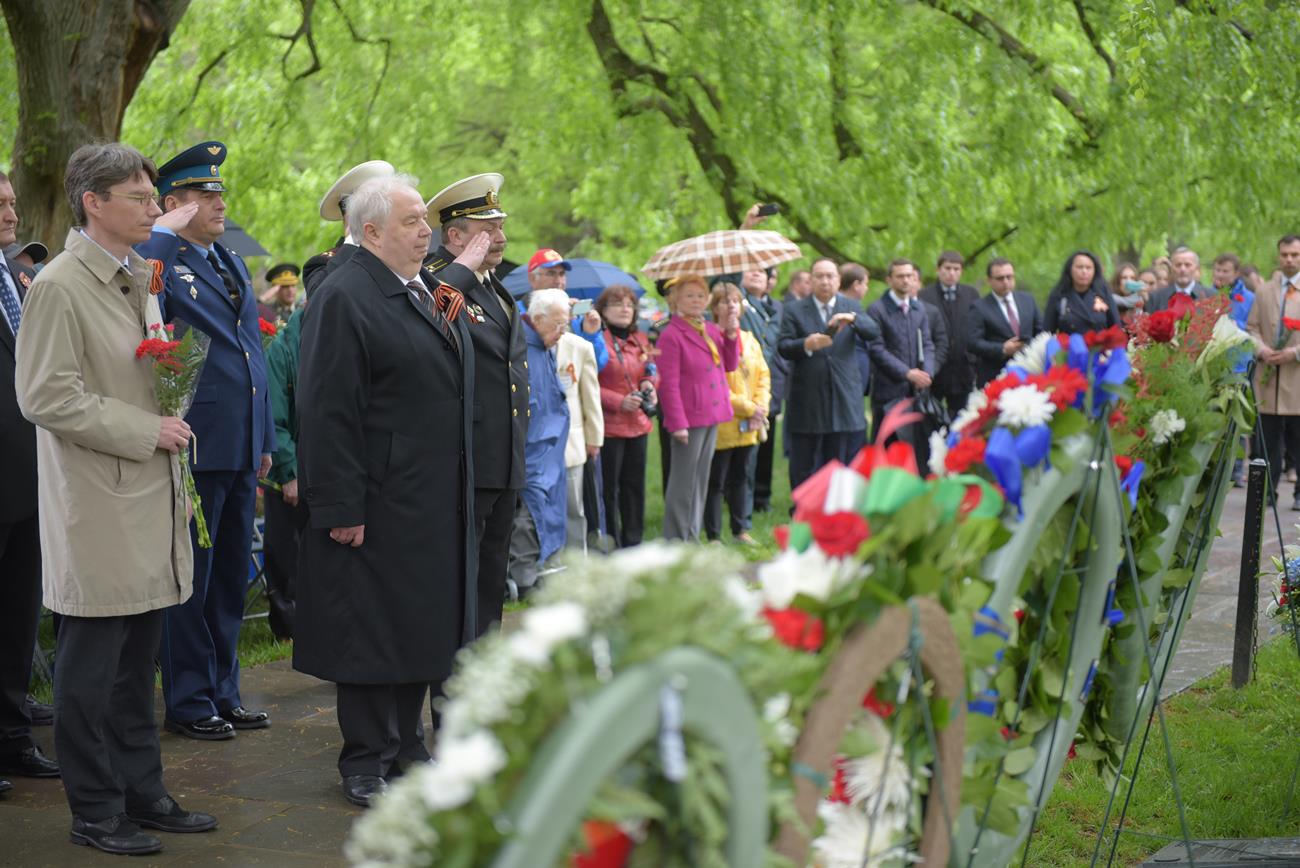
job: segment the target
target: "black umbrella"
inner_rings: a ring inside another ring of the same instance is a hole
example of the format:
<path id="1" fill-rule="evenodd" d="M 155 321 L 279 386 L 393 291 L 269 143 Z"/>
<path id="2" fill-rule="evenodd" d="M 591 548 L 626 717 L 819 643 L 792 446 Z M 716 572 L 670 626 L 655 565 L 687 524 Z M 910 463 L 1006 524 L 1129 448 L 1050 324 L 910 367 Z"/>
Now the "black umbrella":
<path id="1" fill-rule="evenodd" d="M 244 257 L 270 256 L 269 251 L 262 247 L 259 242 L 246 232 L 239 224 L 227 217 L 225 221 L 225 230 L 220 239 L 221 243 L 228 249 Z"/>

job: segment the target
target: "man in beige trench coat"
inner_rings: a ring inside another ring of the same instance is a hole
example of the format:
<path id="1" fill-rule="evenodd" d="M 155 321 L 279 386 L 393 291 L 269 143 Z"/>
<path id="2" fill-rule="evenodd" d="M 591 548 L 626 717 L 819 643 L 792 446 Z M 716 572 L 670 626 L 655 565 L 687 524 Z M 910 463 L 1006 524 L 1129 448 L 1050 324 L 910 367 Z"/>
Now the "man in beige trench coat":
<path id="1" fill-rule="evenodd" d="M 1275 501 L 1280 483 L 1283 458 L 1286 451 L 1300 456 L 1300 333 L 1287 327 L 1287 320 L 1300 320 L 1300 236 L 1289 234 L 1278 241 L 1279 272 L 1257 293 L 1247 321 L 1247 329 L 1256 346 L 1255 389 L 1259 419 L 1260 442 L 1255 443 L 1266 453 L 1271 478 L 1270 505 Z M 1296 484 L 1293 494 L 1292 510 L 1300 511 L 1300 483 Z"/>
<path id="2" fill-rule="evenodd" d="M 184 810 L 165 791 L 153 706 L 154 664 L 165 609 L 191 596 L 192 556 L 176 453 L 191 436 L 183 419 L 162 416 L 154 393 L 151 361 L 135 359 L 135 350 L 159 315 L 150 291 L 152 267 L 130 248 L 147 237 L 159 210 L 153 195 L 154 165 L 133 149 L 114 143 L 83 146 L 70 157 L 65 184 L 77 227 L 69 231 L 64 251 L 37 276 L 26 296 L 16 354 L 16 394 L 23 415 L 37 426 L 38 494 L 45 606 L 62 615 L 57 641 L 54 739 L 73 820 L 70 841 L 114 853 L 146 853 L 161 850 L 161 841 L 141 828 L 180 832 L 204 831 L 217 825 L 213 816 Z"/>

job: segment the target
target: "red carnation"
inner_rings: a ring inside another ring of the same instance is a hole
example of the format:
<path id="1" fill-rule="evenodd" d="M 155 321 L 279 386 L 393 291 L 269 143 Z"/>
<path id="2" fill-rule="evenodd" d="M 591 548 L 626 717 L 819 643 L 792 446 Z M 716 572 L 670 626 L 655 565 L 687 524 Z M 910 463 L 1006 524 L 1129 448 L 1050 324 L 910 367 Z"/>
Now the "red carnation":
<path id="1" fill-rule="evenodd" d="M 1073 759 L 1077 757 L 1077 753 L 1074 741 L 1072 742 L 1067 755 L 1067 759 Z"/>
<path id="2" fill-rule="evenodd" d="M 889 718 L 895 712 L 895 704 L 881 700 L 876 696 L 874 687 L 872 687 L 863 698 L 862 707 L 873 714 L 883 719 Z"/>
<path id="3" fill-rule="evenodd" d="M 1244 296 L 1240 293 L 1233 293 L 1231 297 L 1234 302 L 1240 303 L 1244 302 Z"/>
<path id="4" fill-rule="evenodd" d="M 832 780 L 831 790 L 827 797 L 829 801 L 849 805 L 851 801 L 848 791 L 846 777 L 843 766 L 843 757 L 837 757 L 834 763 L 835 773 Z"/>
<path id="5" fill-rule="evenodd" d="M 1102 331 L 1086 331 L 1084 337 L 1086 345 L 1091 349 L 1111 350 L 1127 346 L 1128 336 L 1120 326 L 1116 325 Z"/>
<path id="6" fill-rule="evenodd" d="M 1007 741 L 1012 741 L 1018 736 L 1017 732 L 1009 726 L 1003 726 L 1000 731 L 1003 738 Z"/>
<path id="7" fill-rule="evenodd" d="M 788 525 L 779 525 L 773 529 L 773 536 L 780 550 L 785 551 L 788 545 L 790 530 Z"/>
<path id="8" fill-rule="evenodd" d="M 995 405 L 1002 392 L 1023 385 L 1023 381 L 1016 374 L 1006 374 L 988 383 L 984 388 L 984 393 L 990 407 Z"/>
<path id="9" fill-rule="evenodd" d="M 1293 318 L 1283 317 L 1282 322 L 1286 329 L 1292 331 L 1300 331 L 1300 320 Z"/>
<path id="10" fill-rule="evenodd" d="M 771 626 L 778 640 L 789 647 L 799 650 L 818 651 L 824 642 L 824 625 L 822 621 L 797 608 L 788 608 L 780 610 L 765 608 L 762 613 Z"/>
<path id="11" fill-rule="evenodd" d="M 1164 310 L 1147 315 L 1144 323 L 1147 334 L 1152 340 L 1161 343 L 1169 343 L 1173 338 L 1179 316 L 1172 310 Z"/>
<path id="12" fill-rule="evenodd" d="M 958 441 L 946 454 L 944 463 L 947 470 L 951 473 L 964 473 L 975 463 L 982 460 L 984 456 L 986 445 L 985 439 L 980 437 L 969 437 Z"/>
<path id="13" fill-rule="evenodd" d="M 813 538 L 828 557 L 838 557 L 854 554 L 862 542 L 869 538 L 870 530 L 867 521 L 855 512 L 842 511 L 830 514 L 818 514 L 811 516 L 809 524 Z"/>
<path id="14" fill-rule="evenodd" d="M 1127 423 L 1128 419 L 1121 409 L 1117 408 L 1109 416 L 1108 421 L 1111 427 L 1117 428 Z"/>
<path id="15" fill-rule="evenodd" d="M 275 324 L 263 318 L 259 318 L 258 322 L 259 328 L 262 334 L 273 338 L 277 333 L 277 328 Z"/>
<path id="16" fill-rule="evenodd" d="M 154 338 L 149 338 L 142 341 L 138 346 L 135 353 L 137 359 L 148 357 L 154 360 L 156 364 L 173 371 L 180 371 L 182 364 L 175 354 L 180 345 L 180 341 L 170 341 Z"/>
<path id="17" fill-rule="evenodd" d="M 1016 608 L 1013 612 L 1013 616 L 1018 623 L 1023 623 L 1027 613 L 1025 609 L 1021 608 Z"/>
<path id="18" fill-rule="evenodd" d="M 1167 309 L 1177 319 L 1181 319 L 1187 316 L 1193 312 L 1195 308 L 1195 302 L 1186 294 L 1176 291 L 1169 301 Z"/>
<path id="19" fill-rule="evenodd" d="M 1115 455 L 1114 461 L 1120 473 L 1121 477 L 1127 476 L 1131 470 L 1133 465 L 1133 461 L 1130 457 L 1123 455 Z"/>
<path id="20" fill-rule="evenodd" d="M 1088 385 L 1087 379 L 1082 373 L 1067 365 L 1056 365 L 1045 373 L 1031 376 L 1027 382 L 1048 393 L 1051 400 L 1058 409 L 1063 409 L 1072 405 L 1080 394 L 1086 392 Z"/>

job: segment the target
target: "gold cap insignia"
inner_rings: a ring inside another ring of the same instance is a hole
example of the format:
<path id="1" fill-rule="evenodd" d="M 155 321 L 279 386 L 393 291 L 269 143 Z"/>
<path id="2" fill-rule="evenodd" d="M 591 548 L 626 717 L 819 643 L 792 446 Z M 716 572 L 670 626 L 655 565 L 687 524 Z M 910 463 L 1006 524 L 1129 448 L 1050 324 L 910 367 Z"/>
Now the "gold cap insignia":
<path id="1" fill-rule="evenodd" d="M 207 150 L 211 155 L 215 156 L 221 153 L 222 149 L 220 146 L 213 145 L 208 147 Z"/>
<path id="2" fill-rule="evenodd" d="M 491 208 L 498 207 L 499 201 L 496 190 L 489 189 L 486 194 L 486 205 Z"/>

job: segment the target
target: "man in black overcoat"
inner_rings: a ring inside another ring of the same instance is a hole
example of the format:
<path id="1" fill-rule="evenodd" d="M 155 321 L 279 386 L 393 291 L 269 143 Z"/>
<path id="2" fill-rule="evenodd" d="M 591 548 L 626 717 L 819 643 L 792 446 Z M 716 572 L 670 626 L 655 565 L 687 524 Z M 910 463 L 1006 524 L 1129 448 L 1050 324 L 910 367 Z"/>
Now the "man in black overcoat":
<path id="1" fill-rule="evenodd" d="M 863 399 L 864 388 L 856 355 L 855 336 L 868 341 L 879 334 L 876 325 L 863 313 L 857 301 L 837 293 L 840 273 L 833 260 L 821 259 L 812 265 L 813 293 L 803 299 L 787 300 L 782 316 L 778 346 L 779 354 L 790 362 L 790 387 L 786 423 L 790 433 L 789 475 L 792 490 L 833 458 L 848 464 L 864 438 L 865 422 Z"/>
<path id="2" fill-rule="evenodd" d="M 931 392 L 945 403 L 949 413 L 953 418 L 965 406 L 969 393 L 974 386 L 975 374 L 973 362 L 968 353 L 966 338 L 970 309 L 979 299 L 978 289 L 960 282 L 964 267 L 964 259 L 958 252 L 944 251 L 937 260 L 937 280 L 920 290 L 919 298 L 939 312 L 948 345 L 941 359 L 937 359 Z M 932 317 L 932 335 L 938 343 L 936 324 Z"/>
<path id="3" fill-rule="evenodd" d="M 35 275 L 29 267 L 6 256 L 0 258 L 0 602 L 0 773 L 39 777 L 59 776 L 58 765 L 43 754 L 31 735 L 33 705 L 28 694 L 42 595 L 41 563 L 38 518 L 35 429 L 18 408 L 15 389 L 16 336 L 21 323 L 21 303 Z M 7 176 L 0 171 L 0 248 L 15 243 L 18 220 L 14 190 Z M 0 792 L 11 788 L 9 782 L 0 779 Z"/>
<path id="4" fill-rule="evenodd" d="M 475 366 L 462 298 L 447 286 L 429 290 L 420 275 L 430 235 L 424 202 L 407 175 L 367 180 L 350 198 L 348 230 L 361 246 L 320 284 L 304 313 L 298 394 L 300 487 L 309 505 L 310 524 L 303 538 L 294 656 L 296 669 L 337 683 L 339 723 L 344 744 L 338 761 L 346 799 L 363 806 L 385 788 L 385 779 L 429 758 L 419 724 L 426 690 L 448 677 L 456 651 L 477 634 L 477 553 L 473 531 L 472 402 Z M 487 247 L 486 239 L 467 248 L 460 262 L 478 268 Z"/>
<path id="5" fill-rule="evenodd" d="M 972 307 L 968 321 L 967 344 L 976 363 L 976 387 L 981 388 L 999 375 L 1005 364 L 1043 329 L 1042 316 L 1034 297 L 1029 293 L 1016 290 L 1014 265 L 1008 260 L 1000 257 L 990 260 L 986 270 L 990 292 Z"/>
<path id="6" fill-rule="evenodd" d="M 430 225 L 440 232 L 440 245 L 426 258 L 426 276 L 456 288 L 463 294 L 476 363 L 474 399 L 475 522 L 479 556 L 478 579 L 478 631 L 480 635 L 501 619 L 506 589 L 507 557 L 516 504 L 524 484 L 524 447 L 529 415 L 526 346 L 521 320 L 512 297 L 491 271 L 500 263 L 507 242 L 502 226 L 507 214 L 501 210 L 498 195 L 503 179 L 498 173 L 486 173 L 463 179 L 439 191 L 428 203 Z M 475 268 L 467 267 L 461 258 L 474 242 L 487 243 L 487 254 Z"/>
<path id="7" fill-rule="evenodd" d="M 322 219 L 331 222 L 343 222 L 345 218 L 348 198 L 360 185 L 371 178 L 392 175 L 395 171 L 390 163 L 380 160 L 372 160 L 357 165 L 341 176 L 326 193 L 319 204 L 319 212 Z M 359 243 L 346 234 L 339 238 L 334 247 L 310 257 L 302 266 L 302 279 L 305 291 L 309 296 L 327 275 L 348 260 L 357 248 Z"/>
<path id="8" fill-rule="evenodd" d="M 890 263 L 886 279 L 890 290 L 868 307 L 867 314 L 878 325 L 877 336 L 868 342 L 873 378 L 871 401 L 873 421 L 873 440 L 878 440 L 881 420 L 893 404 L 931 386 L 936 356 L 929 318 L 921 303 L 912 297 L 910 289 L 914 284 L 916 271 L 914 263 L 906 259 L 897 259 Z M 898 433 L 915 447 L 919 445 L 921 426 L 911 425 Z"/>

